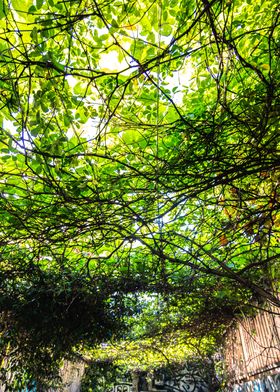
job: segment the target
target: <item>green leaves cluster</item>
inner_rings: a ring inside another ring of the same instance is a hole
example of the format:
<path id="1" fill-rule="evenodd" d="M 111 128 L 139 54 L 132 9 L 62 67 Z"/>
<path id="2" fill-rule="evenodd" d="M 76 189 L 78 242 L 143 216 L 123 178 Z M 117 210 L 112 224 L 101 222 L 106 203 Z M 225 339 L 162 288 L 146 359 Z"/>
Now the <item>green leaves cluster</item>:
<path id="1" fill-rule="evenodd" d="M 131 329 L 123 337 L 134 340 L 181 330 L 192 331 L 193 337 L 219 335 L 233 318 L 247 311 L 250 304 L 259 305 L 269 301 L 279 306 L 279 139 L 278 134 L 279 106 L 279 16 L 277 1 L 144 1 L 140 2 L 38 1 L 4 2 L 0 8 L 0 211 L 1 277 L 0 296 L 1 310 L 14 324 L 14 335 L 6 338 L 6 323 L 1 328 L 5 361 L 21 356 L 21 340 L 27 339 L 26 348 L 34 343 L 27 331 L 32 330 L 48 353 L 50 362 L 60 358 L 82 342 L 93 345 L 114 336 L 119 319 Z M 145 301 L 131 305 L 131 297 L 140 293 L 165 299 L 154 305 L 158 313 L 151 312 Z M 104 314 L 104 326 L 94 340 L 88 330 L 99 331 L 98 316 Z M 54 318 L 62 323 L 53 335 L 48 326 Z M 71 330 L 64 329 L 76 315 L 78 321 Z M 39 313 L 28 319 L 34 302 Z M 72 301 L 81 303 L 80 310 L 72 308 Z M 70 338 L 61 349 L 62 335 Z M 161 322 L 156 324 L 157 314 L 162 314 Z M 37 371 L 29 377 L 39 377 Z"/>

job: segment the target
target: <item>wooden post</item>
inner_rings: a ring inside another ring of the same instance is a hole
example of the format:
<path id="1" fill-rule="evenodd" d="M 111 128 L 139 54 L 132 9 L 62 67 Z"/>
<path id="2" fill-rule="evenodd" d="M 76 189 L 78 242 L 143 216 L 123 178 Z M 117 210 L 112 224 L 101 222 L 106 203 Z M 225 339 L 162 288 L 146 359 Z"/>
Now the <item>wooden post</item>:
<path id="1" fill-rule="evenodd" d="M 240 336 L 240 337 L 242 349 L 244 362 L 244 368 L 246 375 L 247 378 L 248 376 L 248 372 L 247 365 L 248 355 L 246 346 L 246 342 L 245 342 L 243 333 L 241 324 L 240 322 L 238 327 Z"/>

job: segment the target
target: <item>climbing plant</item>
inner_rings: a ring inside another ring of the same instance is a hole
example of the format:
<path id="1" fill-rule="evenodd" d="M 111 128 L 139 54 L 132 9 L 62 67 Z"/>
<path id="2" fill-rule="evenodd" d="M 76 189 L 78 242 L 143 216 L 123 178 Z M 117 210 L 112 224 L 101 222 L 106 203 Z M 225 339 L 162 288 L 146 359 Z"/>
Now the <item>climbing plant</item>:
<path id="1" fill-rule="evenodd" d="M 47 0 L 2 0 L 0 4 L 0 208 L 1 220 L 0 239 L 1 251 L 0 268 L 1 344 L 3 355 L 3 372 L 23 369 L 31 362 L 30 379 L 41 377 L 43 360 L 57 365 L 63 356 L 111 339 L 135 340 L 182 330 L 190 332 L 194 338 L 217 336 L 236 315 L 249 311 L 250 306 L 263 307 L 267 301 L 279 306 L 279 189 L 280 171 L 278 122 L 279 118 L 279 6 L 277 1 L 157 0 L 129 1 Z M 149 298 L 157 298 L 153 310 L 149 304 Z"/>

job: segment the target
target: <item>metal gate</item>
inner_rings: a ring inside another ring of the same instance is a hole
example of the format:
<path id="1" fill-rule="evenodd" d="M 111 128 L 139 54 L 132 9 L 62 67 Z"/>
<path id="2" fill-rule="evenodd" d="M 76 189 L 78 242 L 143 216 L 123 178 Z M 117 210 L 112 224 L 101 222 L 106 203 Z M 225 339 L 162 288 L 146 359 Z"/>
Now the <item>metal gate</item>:
<path id="1" fill-rule="evenodd" d="M 115 385 L 114 390 L 114 392 L 132 392 L 132 385 L 127 383 L 125 383 L 121 384 Z"/>

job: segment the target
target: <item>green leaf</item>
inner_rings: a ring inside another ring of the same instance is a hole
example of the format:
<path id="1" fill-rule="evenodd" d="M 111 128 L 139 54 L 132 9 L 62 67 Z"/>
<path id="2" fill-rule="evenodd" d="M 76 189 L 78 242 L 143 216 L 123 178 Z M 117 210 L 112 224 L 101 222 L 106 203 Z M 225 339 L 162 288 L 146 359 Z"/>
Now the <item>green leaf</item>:
<path id="1" fill-rule="evenodd" d="M 43 6 L 44 1 L 42 0 L 36 0 L 36 6 L 38 10 Z"/>
<path id="2" fill-rule="evenodd" d="M 6 5 L 5 4 L 5 0 L 0 0 L 0 19 L 2 19 L 6 17 L 7 13 Z"/>
<path id="3" fill-rule="evenodd" d="M 118 28 L 119 27 L 118 24 L 115 19 L 112 19 L 111 22 L 111 26 L 115 28 Z"/>
<path id="4" fill-rule="evenodd" d="M 35 43 L 38 43 L 38 30 L 36 26 L 32 29 L 32 33 L 31 31 L 30 35 L 32 39 Z"/>
<path id="5" fill-rule="evenodd" d="M 173 30 L 172 28 L 173 27 L 168 24 L 164 24 L 160 31 L 161 35 L 165 36 L 169 36 L 171 35 Z"/>
<path id="6" fill-rule="evenodd" d="M 12 91 L 12 87 L 7 83 L 1 80 L 0 81 L 0 88 L 3 89 L 7 90 Z"/>
<path id="7" fill-rule="evenodd" d="M 28 13 L 30 13 L 31 14 L 36 12 L 37 10 L 37 8 L 33 5 L 28 9 Z"/>

